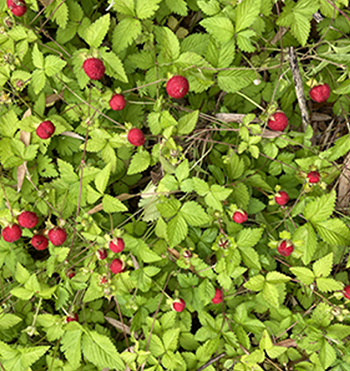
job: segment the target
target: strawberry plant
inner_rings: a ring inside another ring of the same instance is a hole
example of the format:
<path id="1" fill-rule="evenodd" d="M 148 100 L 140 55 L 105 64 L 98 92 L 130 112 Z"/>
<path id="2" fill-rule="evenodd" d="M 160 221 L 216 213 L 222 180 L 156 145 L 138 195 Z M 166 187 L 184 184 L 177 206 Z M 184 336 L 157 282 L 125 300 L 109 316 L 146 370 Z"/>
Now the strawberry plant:
<path id="1" fill-rule="evenodd" d="M 350 142 L 348 119 L 350 85 L 348 80 L 350 16 L 348 0 L 109 0 L 0 0 L 0 278 L 1 298 L 0 321 L 0 367 L 1 371 L 56 370 L 75 371 L 248 370 L 350 370 L 349 206 L 350 202 L 349 160 Z"/>

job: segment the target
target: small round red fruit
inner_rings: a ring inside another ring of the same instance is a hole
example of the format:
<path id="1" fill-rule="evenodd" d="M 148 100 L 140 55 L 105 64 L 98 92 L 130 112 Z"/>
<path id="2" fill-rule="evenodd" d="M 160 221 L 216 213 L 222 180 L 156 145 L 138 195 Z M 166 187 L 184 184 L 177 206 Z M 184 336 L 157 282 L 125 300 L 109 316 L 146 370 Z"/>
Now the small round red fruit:
<path id="1" fill-rule="evenodd" d="M 72 322 L 73 321 L 77 321 L 78 323 L 79 319 L 79 318 L 77 314 L 75 312 L 75 314 L 67 316 L 66 321 L 66 323 Z"/>
<path id="2" fill-rule="evenodd" d="M 39 138 L 44 139 L 48 139 L 53 135 L 55 131 L 55 127 L 53 123 L 50 121 L 44 121 L 37 127 L 36 132 Z"/>
<path id="3" fill-rule="evenodd" d="M 122 260 L 118 259 L 114 259 L 111 263 L 110 265 L 110 269 L 112 272 L 112 273 L 116 274 L 120 273 L 124 271 L 124 264 Z"/>
<path id="4" fill-rule="evenodd" d="M 38 221 L 37 213 L 29 211 L 23 211 L 18 217 L 18 221 L 19 225 L 25 228 L 29 228 L 27 229 L 33 228 L 37 225 Z"/>
<path id="5" fill-rule="evenodd" d="M 66 231 L 64 229 L 57 227 L 55 227 L 48 232 L 48 235 L 49 239 L 54 246 L 60 246 L 66 241 L 67 235 Z"/>
<path id="6" fill-rule="evenodd" d="M 271 130 L 276 131 L 283 131 L 288 125 L 288 119 L 284 113 L 282 112 L 275 112 L 269 119 L 267 125 Z"/>
<path id="7" fill-rule="evenodd" d="M 103 61 L 97 58 L 90 58 L 85 60 L 83 64 L 83 68 L 88 77 L 93 80 L 101 80 L 105 73 L 105 67 Z"/>
<path id="8" fill-rule="evenodd" d="M 16 16 L 20 17 L 24 15 L 25 14 L 27 10 L 26 3 L 22 0 L 7 0 L 7 6 L 10 11 Z"/>
<path id="9" fill-rule="evenodd" d="M 327 83 L 323 84 L 322 84 L 312 87 L 309 93 L 312 100 L 318 103 L 322 103 L 327 101 L 330 96 L 331 91 L 330 86 Z"/>
<path id="10" fill-rule="evenodd" d="M 173 301 L 172 305 L 172 309 L 177 312 L 181 312 L 185 309 L 186 305 L 185 301 L 181 298 L 179 299 L 177 299 Z"/>
<path id="11" fill-rule="evenodd" d="M 48 246 L 48 241 L 46 237 L 42 235 L 34 235 L 31 240 L 31 243 L 32 245 L 35 249 L 40 251 L 45 250 Z"/>
<path id="12" fill-rule="evenodd" d="M 316 171 L 312 171 L 308 173 L 307 176 L 309 183 L 315 184 L 313 183 L 318 183 L 320 179 L 320 175 L 319 172 Z"/>
<path id="13" fill-rule="evenodd" d="M 344 289 L 344 296 L 345 298 L 350 300 L 350 285 L 347 285 Z"/>
<path id="14" fill-rule="evenodd" d="M 287 192 L 283 191 L 279 191 L 278 194 L 275 195 L 275 201 L 278 205 L 283 206 L 287 204 L 289 200 L 289 196 Z"/>
<path id="15" fill-rule="evenodd" d="M 247 213 L 244 211 L 237 211 L 233 214 L 232 218 L 236 223 L 241 224 L 247 221 L 248 217 Z"/>
<path id="16" fill-rule="evenodd" d="M 100 260 L 104 260 L 106 259 L 108 254 L 107 255 L 107 250 L 105 249 L 99 249 L 96 253 L 98 259 Z"/>
<path id="17" fill-rule="evenodd" d="M 69 270 L 66 274 L 66 275 L 69 279 L 73 279 L 71 278 L 75 277 L 76 274 L 73 270 Z"/>
<path id="18" fill-rule="evenodd" d="M 20 227 L 16 224 L 12 224 L 4 228 L 2 232 L 2 235 L 5 241 L 11 243 L 16 241 L 20 239 L 22 235 L 22 231 Z"/>
<path id="19" fill-rule="evenodd" d="M 188 79 L 180 75 L 175 75 L 177 76 L 174 76 L 168 80 L 166 86 L 166 90 L 170 97 L 177 99 L 181 99 L 182 98 L 188 93 L 189 89 L 189 84 Z"/>
<path id="20" fill-rule="evenodd" d="M 293 244 L 289 241 L 285 240 L 283 240 L 279 245 L 277 249 L 279 254 L 286 257 L 290 255 L 291 255 L 292 251 L 293 253 L 294 248 Z"/>
<path id="21" fill-rule="evenodd" d="M 223 294 L 222 290 L 221 290 L 217 288 L 215 290 L 215 295 L 213 299 L 212 298 L 212 303 L 214 304 L 218 304 L 222 302 L 223 300 Z"/>
<path id="22" fill-rule="evenodd" d="M 119 253 L 123 251 L 125 246 L 124 240 L 122 238 L 118 238 L 110 241 L 109 246 L 110 250 L 115 253 Z"/>
<path id="23" fill-rule="evenodd" d="M 115 111 L 119 111 L 124 109 L 126 104 L 126 102 L 124 96 L 120 94 L 116 94 L 110 99 L 109 104 L 111 109 Z"/>
<path id="24" fill-rule="evenodd" d="M 140 129 L 136 128 L 133 128 L 128 132 L 127 137 L 129 143 L 135 146 L 141 146 L 144 144 L 145 140 L 145 139 L 144 135 Z"/>

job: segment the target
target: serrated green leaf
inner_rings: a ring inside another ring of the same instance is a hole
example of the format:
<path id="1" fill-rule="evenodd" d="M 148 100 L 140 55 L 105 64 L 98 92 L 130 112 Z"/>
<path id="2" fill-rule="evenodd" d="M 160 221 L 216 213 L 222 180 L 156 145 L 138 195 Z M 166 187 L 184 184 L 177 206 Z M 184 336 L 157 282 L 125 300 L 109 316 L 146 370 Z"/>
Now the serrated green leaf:
<path id="1" fill-rule="evenodd" d="M 169 221 L 167 228 L 167 233 L 171 247 L 173 247 L 180 243 L 186 236 L 188 232 L 188 229 L 187 224 L 185 220 L 180 213 L 174 217 L 174 218 Z"/>
<path id="2" fill-rule="evenodd" d="M 198 120 L 199 111 L 197 110 L 192 112 L 181 117 L 178 122 L 177 130 L 178 134 L 182 135 L 183 134 L 188 134 L 192 132 L 196 126 L 196 124 Z"/>
<path id="3" fill-rule="evenodd" d="M 278 290 L 275 285 L 269 283 L 265 283 L 263 291 L 262 291 L 264 299 L 271 305 L 276 308 L 278 308 L 279 307 L 279 303 L 278 298 L 279 298 L 279 294 Z"/>
<path id="4" fill-rule="evenodd" d="M 322 292 L 327 292 L 338 291 L 343 289 L 343 285 L 335 280 L 331 278 L 326 278 L 320 277 L 322 278 L 317 278 L 316 281 L 318 289 Z"/>
<path id="5" fill-rule="evenodd" d="M 316 261 L 313 265 L 313 270 L 315 277 L 328 277 L 332 269 L 333 263 L 333 253 L 331 253 Z"/>
<path id="6" fill-rule="evenodd" d="M 313 272 L 309 269 L 304 267 L 293 267 L 289 269 L 297 276 L 297 277 L 300 281 L 307 285 L 309 285 L 313 282 L 315 277 L 314 276 Z"/>
<path id="7" fill-rule="evenodd" d="M 151 157 L 148 151 L 142 150 L 140 151 L 135 153 L 132 158 L 127 173 L 128 175 L 140 173 L 148 168 L 150 164 L 151 158 Z"/>
<path id="8" fill-rule="evenodd" d="M 203 26 L 207 31 L 209 33 L 216 39 L 220 42 L 226 42 L 232 39 L 234 35 L 234 30 L 233 25 L 230 19 L 225 17 L 218 16 L 214 17 L 207 18 L 200 22 L 201 26 Z"/>
<path id="9" fill-rule="evenodd" d="M 100 17 L 86 29 L 85 34 L 85 41 L 92 47 L 98 48 L 101 44 L 108 31 L 110 24 L 110 14 L 108 13 L 101 17 Z"/>
<path id="10" fill-rule="evenodd" d="M 33 63 L 36 68 L 43 69 L 44 67 L 44 58 L 43 53 L 40 52 L 38 46 L 38 44 L 34 44 L 34 46 L 32 52 L 32 59 Z"/>
<path id="11" fill-rule="evenodd" d="M 108 213 L 122 212 L 128 210 L 126 206 L 120 201 L 116 198 L 113 197 L 109 195 L 104 195 L 103 200 L 103 210 Z"/>
<path id="12" fill-rule="evenodd" d="M 290 281 L 291 278 L 279 272 L 275 271 L 271 272 L 269 272 L 266 277 L 266 282 L 268 282 L 272 284 L 285 283 L 289 281 Z"/>
<path id="13" fill-rule="evenodd" d="M 158 10 L 159 6 L 158 4 L 163 0 L 135 0 L 135 6 L 136 14 L 139 19 L 145 19 L 150 17 Z"/>
<path id="14" fill-rule="evenodd" d="M 218 77 L 218 83 L 220 88 L 226 92 L 230 93 L 234 93 L 238 91 L 251 85 L 256 78 L 256 72 L 249 70 L 235 70 L 229 71 L 223 71 L 219 72 Z"/>
<path id="15" fill-rule="evenodd" d="M 323 240 L 328 243 L 332 245 L 346 246 L 350 244 L 350 232 L 348 227 L 339 219 L 331 219 L 315 224 L 314 225 L 317 231 Z"/>
<path id="16" fill-rule="evenodd" d="M 293 242 L 302 241 L 303 241 L 303 243 L 300 248 L 303 252 L 302 260 L 305 265 L 309 264 L 312 260 L 312 258 L 316 250 L 317 244 L 317 238 L 314 229 L 310 223 L 307 223 L 297 229 L 293 235 Z"/>
<path id="17" fill-rule="evenodd" d="M 329 218 L 332 214 L 334 210 L 336 198 L 336 193 L 334 189 L 330 193 L 317 198 L 317 199 L 307 204 L 304 210 L 304 214 L 305 218 L 309 220 L 313 223 L 321 222 Z"/>
<path id="18" fill-rule="evenodd" d="M 139 35 L 140 35 L 142 30 L 141 23 L 138 19 L 130 18 L 126 18 L 121 20 L 118 24 L 114 30 L 112 39 L 113 49 L 116 53 L 119 53 L 132 44 L 132 42 L 136 40 Z"/>
<path id="19" fill-rule="evenodd" d="M 163 344 L 161 340 L 156 334 L 152 334 L 149 345 L 149 350 L 153 355 L 154 357 L 158 357 L 163 354 L 165 353 L 164 345 Z"/>
<path id="20" fill-rule="evenodd" d="M 261 0 L 244 0 L 238 4 L 236 12 L 236 33 L 237 33 L 251 26 L 255 20 L 259 15 L 261 8 Z"/>
<path id="21" fill-rule="evenodd" d="M 167 27 L 155 27 L 155 33 L 157 41 L 161 49 L 161 53 L 163 57 L 164 57 L 166 61 L 173 61 L 179 58 L 180 52 L 180 46 L 179 41 L 175 34 Z"/>
<path id="22" fill-rule="evenodd" d="M 221 10 L 219 2 L 216 0 L 198 0 L 197 5 L 198 3 L 199 8 L 206 14 L 210 16 L 212 16 L 218 14 Z"/>
<path id="23" fill-rule="evenodd" d="M 242 248 L 252 247 L 256 245 L 260 240 L 263 232 L 264 230 L 261 228 L 243 228 L 239 233 L 237 239 L 237 245 L 241 247 Z"/>
<path id="24" fill-rule="evenodd" d="M 261 265 L 259 260 L 259 256 L 257 252 L 252 248 L 251 247 L 247 248 L 243 248 L 239 246 L 238 246 L 244 263 L 248 268 L 252 268 L 260 270 L 261 269 Z"/>
<path id="25" fill-rule="evenodd" d="M 50 56 L 45 57 L 45 67 L 44 65 L 45 74 L 48 76 L 52 76 L 60 72 L 65 66 L 66 64 L 67 63 L 58 57 L 53 55 L 48 55 Z"/>
<path id="26" fill-rule="evenodd" d="M 123 64 L 119 57 L 113 52 L 107 52 L 104 50 L 100 50 L 100 53 L 105 63 L 106 70 L 106 74 L 119 80 L 122 82 L 126 83 L 128 82 L 128 78 L 125 72 Z"/>
<path id="27" fill-rule="evenodd" d="M 31 84 L 35 93 L 35 94 L 39 94 L 45 86 L 46 78 L 44 70 L 38 69 L 37 69 L 32 73 L 31 80 Z"/>
<path id="28" fill-rule="evenodd" d="M 336 359 L 336 353 L 332 345 L 329 344 L 327 339 L 324 338 L 322 341 L 322 345 L 320 350 L 319 353 L 319 358 L 321 362 L 323 369 L 325 370 L 329 369 L 329 368 Z"/>
<path id="29" fill-rule="evenodd" d="M 207 214 L 204 210 L 199 204 L 194 201 L 189 201 L 184 204 L 180 210 L 180 213 L 182 217 L 186 220 L 186 222 L 192 226 L 201 226 L 209 222 L 210 220 L 209 216 Z"/>
<path id="30" fill-rule="evenodd" d="M 95 185 L 98 191 L 102 194 L 103 194 L 105 190 L 108 183 L 111 171 L 111 164 L 109 164 L 103 168 L 95 178 Z"/>
<path id="31" fill-rule="evenodd" d="M 175 175 L 179 182 L 181 182 L 189 177 L 189 164 L 187 159 L 186 159 L 180 163 L 176 168 L 175 173 Z"/>
<path id="32" fill-rule="evenodd" d="M 187 5 L 185 0 L 166 0 L 166 4 L 171 11 L 175 13 L 180 15 L 185 16 L 187 15 Z"/>
<path id="33" fill-rule="evenodd" d="M 262 275 L 258 275 L 248 279 L 250 280 L 243 285 L 249 290 L 256 291 L 261 291 L 264 287 L 265 283 L 265 279 Z"/>
<path id="34" fill-rule="evenodd" d="M 9 314 L 0 314 L 0 330 L 2 331 L 7 330 L 21 322 L 22 322 L 22 318 L 19 317 L 13 314 L 7 313 Z"/>
<path id="35" fill-rule="evenodd" d="M 165 350 L 175 351 L 177 348 L 178 339 L 180 334 L 180 328 L 173 328 L 175 329 L 170 329 L 164 332 L 162 338 Z"/>

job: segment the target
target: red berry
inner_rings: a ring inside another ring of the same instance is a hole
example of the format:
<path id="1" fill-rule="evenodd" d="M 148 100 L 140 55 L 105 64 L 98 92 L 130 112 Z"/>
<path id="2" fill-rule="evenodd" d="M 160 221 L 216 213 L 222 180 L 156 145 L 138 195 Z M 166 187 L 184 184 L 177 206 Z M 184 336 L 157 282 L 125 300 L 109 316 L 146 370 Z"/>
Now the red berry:
<path id="1" fill-rule="evenodd" d="M 42 235 L 34 235 L 31 240 L 31 243 L 33 247 L 37 250 L 42 251 L 40 250 L 45 250 L 48 246 L 48 241 L 46 237 Z"/>
<path id="2" fill-rule="evenodd" d="M 105 249 L 100 249 L 95 253 L 97 254 L 97 258 L 100 260 L 103 260 L 107 258 L 107 250 Z"/>
<path id="3" fill-rule="evenodd" d="M 7 0 L 7 6 L 12 13 L 16 16 L 20 17 L 24 15 L 26 13 L 27 9 L 25 2 L 22 0 Z"/>
<path id="4" fill-rule="evenodd" d="M 48 235 L 49 239 L 53 245 L 58 246 L 62 245 L 66 240 L 67 236 L 67 234 L 65 230 L 61 228 L 57 227 L 55 227 L 48 232 Z"/>
<path id="5" fill-rule="evenodd" d="M 48 139 L 53 135 L 55 131 L 55 127 L 53 123 L 50 121 L 44 121 L 38 126 L 36 130 L 36 134 L 42 139 Z"/>
<path id="6" fill-rule="evenodd" d="M 324 83 L 326 84 L 323 84 L 312 87 L 309 93 L 312 100 L 318 103 L 326 102 L 328 99 L 330 95 L 331 90 L 328 84 Z"/>
<path id="7" fill-rule="evenodd" d="M 126 104 L 124 96 L 120 94 L 116 94 L 110 99 L 109 104 L 111 109 L 116 111 L 123 110 Z"/>
<path id="8" fill-rule="evenodd" d="M 284 113 L 282 112 L 275 112 L 269 119 L 267 125 L 271 130 L 276 131 L 283 131 L 288 125 L 288 119 Z"/>
<path id="9" fill-rule="evenodd" d="M 222 290 L 221 290 L 217 288 L 215 290 L 215 295 L 213 299 L 212 298 L 212 303 L 214 304 L 218 304 L 222 302 L 223 300 L 223 294 Z"/>
<path id="10" fill-rule="evenodd" d="M 236 223 L 241 224 L 247 221 L 248 217 L 247 213 L 245 211 L 239 212 L 241 211 L 236 211 L 233 215 L 233 219 Z"/>
<path id="11" fill-rule="evenodd" d="M 105 67 L 103 61 L 97 58 L 90 58 L 85 60 L 83 64 L 83 68 L 88 77 L 93 80 L 101 80 L 104 75 L 105 71 Z"/>
<path id="12" fill-rule="evenodd" d="M 144 135 L 140 129 L 136 128 L 133 128 L 128 132 L 127 137 L 129 143 L 135 146 L 141 146 L 144 144 L 145 140 L 145 139 Z"/>
<path id="13" fill-rule="evenodd" d="M 19 225 L 25 228 L 32 228 L 36 226 L 38 222 L 38 218 L 35 212 L 25 211 L 21 213 L 18 218 Z"/>
<path id="14" fill-rule="evenodd" d="M 284 240 L 279 244 L 279 245 L 277 249 L 280 255 L 287 257 L 288 256 L 292 253 L 294 249 L 293 245 L 290 241 Z"/>
<path id="15" fill-rule="evenodd" d="M 124 271 L 124 264 L 122 260 L 118 259 L 114 259 L 111 263 L 110 265 L 110 269 L 112 272 L 112 273 L 116 274 L 120 273 Z"/>
<path id="16" fill-rule="evenodd" d="M 166 86 L 166 90 L 170 97 L 177 99 L 183 98 L 188 92 L 189 90 L 189 85 L 188 80 L 184 77 L 180 75 L 175 75 L 177 76 L 174 76 L 168 80 Z"/>
<path id="17" fill-rule="evenodd" d="M 309 183 L 318 183 L 320 179 L 320 175 L 319 172 L 316 171 L 312 171 L 308 173 L 307 176 Z"/>
<path id="18" fill-rule="evenodd" d="M 114 239 L 109 243 L 109 247 L 113 253 L 119 253 L 123 251 L 125 246 L 124 240 L 121 238 L 116 238 L 118 239 Z"/>
<path id="19" fill-rule="evenodd" d="M 185 309 L 186 305 L 185 301 L 181 298 L 176 300 L 172 303 L 172 309 L 177 312 L 181 312 Z"/>
<path id="20" fill-rule="evenodd" d="M 344 290 L 344 294 L 345 298 L 350 299 L 350 285 L 347 285 Z"/>
<path id="21" fill-rule="evenodd" d="M 72 270 L 71 270 L 66 273 L 67 277 L 71 279 L 72 278 L 77 274 Z"/>
<path id="22" fill-rule="evenodd" d="M 20 227 L 16 224 L 13 224 L 13 225 L 5 227 L 2 232 L 2 235 L 5 241 L 11 243 L 16 241 L 20 239 L 22 235 L 22 231 Z"/>
<path id="23" fill-rule="evenodd" d="M 66 322 L 66 323 L 74 321 L 77 321 L 78 323 L 79 319 L 79 318 L 77 314 L 75 312 L 75 314 L 68 316 L 67 315 Z"/>
<path id="24" fill-rule="evenodd" d="M 289 200 L 289 196 L 286 191 L 281 191 L 276 195 L 275 196 L 275 201 L 277 204 L 282 206 L 287 204 Z"/>

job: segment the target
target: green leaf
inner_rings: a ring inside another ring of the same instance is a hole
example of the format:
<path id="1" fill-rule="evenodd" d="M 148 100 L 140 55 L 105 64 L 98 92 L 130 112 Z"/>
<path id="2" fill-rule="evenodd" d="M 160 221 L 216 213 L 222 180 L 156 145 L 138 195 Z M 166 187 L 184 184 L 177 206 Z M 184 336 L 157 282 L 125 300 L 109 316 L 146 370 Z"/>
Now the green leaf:
<path id="1" fill-rule="evenodd" d="M 256 245 L 260 240 L 263 232 L 264 230 L 261 228 L 243 228 L 239 233 L 236 241 L 238 246 L 242 248 L 252 247 Z"/>
<path id="2" fill-rule="evenodd" d="M 44 58 L 43 53 L 40 52 L 38 46 L 39 45 L 35 43 L 32 52 L 32 59 L 33 63 L 36 68 L 43 69 L 44 67 Z"/>
<path id="3" fill-rule="evenodd" d="M 187 14 L 187 5 L 185 1 L 186 0 L 165 0 L 166 4 L 170 10 L 174 13 L 184 16 L 188 15 Z"/>
<path id="4" fill-rule="evenodd" d="M 236 12 L 236 33 L 247 28 L 251 26 L 255 20 L 259 15 L 261 8 L 261 0 L 244 0 L 238 4 Z"/>
<path id="5" fill-rule="evenodd" d="M 317 287 L 321 292 L 327 292 L 338 291 L 343 289 L 343 285 L 335 280 L 331 278 L 318 278 L 316 279 Z"/>
<path id="6" fill-rule="evenodd" d="M 156 39 L 161 49 L 161 53 L 163 57 L 164 57 L 166 61 L 173 61 L 179 58 L 180 52 L 180 46 L 179 41 L 175 34 L 167 27 L 156 27 L 155 30 Z"/>
<path id="7" fill-rule="evenodd" d="M 129 166 L 127 174 L 130 175 L 140 173 L 148 168 L 150 164 L 151 158 L 149 152 L 141 149 L 140 151 L 135 153 L 132 158 Z"/>
<path id="8" fill-rule="evenodd" d="M 267 350 L 272 349 L 273 345 L 273 344 L 269 335 L 267 331 L 268 330 L 264 330 L 262 334 L 262 335 L 261 339 L 259 343 L 259 348 L 262 350 Z"/>
<path id="9" fill-rule="evenodd" d="M 119 22 L 114 30 L 112 40 L 113 50 L 117 53 L 119 53 L 133 43 L 141 33 L 142 29 L 140 20 L 132 18 L 125 18 Z"/>
<path id="10" fill-rule="evenodd" d="M 316 261 L 313 265 L 313 270 L 316 278 L 317 277 L 328 277 L 332 269 L 333 263 L 333 253 L 331 253 Z"/>
<path id="11" fill-rule="evenodd" d="M 243 248 L 239 246 L 239 249 L 244 263 L 248 268 L 252 268 L 260 270 L 261 269 L 261 265 L 259 260 L 259 256 L 257 252 L 252 248 Z"/>
<path id="12" fill-rule="evenodd" d="M 103 211 L 107 212 L 108 213 L 122 212 L 128 210 L 126 206 L 120 201 L 116 198 L 113 197 L 109 195 L 104 195 L 103 200 Z"/>
<path id="13" fill-rule="evenodd" d="M 350 134 L 342 136 L 340 138 L 336 140 L 335 144 L 327 150 L 322 153 L 323 158 L 325 158 L 329 161 L 334 161 L 338 159 L 343 156 L 350 151 Z M 345 80 L 348 81 L 350 80 Z"/>
<path id="14" fill-rule="evenodd" d="M 249 70 L 231 70 L 233 71 L 227 70 L 229 71 L 223 71 L 219 72 L 218 77 L 218 83 L 220 88 L 226 92 L 230 93 L 234 93 L 238 91 L 251 85 L 256 78 L 256 72 Z"/>
<path id="15" fill-rule="evenodd" d="M 105 190 L 109 180 L 111 169 L 111 164 L 109 164 L 103 168 L 95 178 L 95 184 L 98 191 L 102 194 L 103 194 Z"/>
<path id="16" fill-rule="evenodd" d="M 188 229 L 187 224 L 185 220 L 180 213 L 174 217 L 174 218 L 169 221 L 167 228 L 167 234 L 169 239 L 170 245 L 170 247 L 173 247 L 180 243 L 186 236 L 188 232 Z"/>
<path id="17" fill-rule="evenodd" d="M 110 24 L 110 14 L 108 13 L 101 17 L 100 17 L 85 30 L 85 41 L 92 47 L 98 48 L 101 44 L 108 31 Z"/>
<path id="18" fill-rule="evenodd" d="M 135 16 L 136 15 L 134 9 L 134 0 L 115 0 L 114 3 L 115 3 L 114 8 L 119 12 L 123 14 L 131 16 Z"/>
<path id="19" fill-rule="evenodd" d="M 100 53 L 105 63 L 106 70 L 106 74 L 119 80 L 122 82 L 126 83 L 128 82 L 128 78 L 125 72 L 123 64 L 118 56 L 113 52 L 107 52 L 104 50 L 100 50 Z"/>
<path id="20" fill-rule="evenodd" d="M 185 203 L 182 207 L 180 211 L 181 216 L 192 226 L 201 226 L 209 222 L 210 220 L 209 216 L 206 213 L 202 207 L 194 201 L 190 201 Z"/>
<path id="21" fill-rule="evenodd" d="M 339 219 L 330 219 L 316 224 L 315 223 L 315 228 L 323 240 L 328 243 L 332 245 L 346 246 L 350 244 L 350 232 L 348 227 Z"/>
<path id="22" fill-rule="evenodd" d="M 180 332 L 180 328 L 175 328 L 167 330 L 163 335 L 162 338 L 165 350 L 168 351 L 175 351 L 177 348 L 178 340 Z"/>
<path id="23" fill-rule="evenodd" d="M 170 218 L 177 214 L 178 210 L 180 209 L 181 205 L 180 201 L 176 199 L 169 199 L 171 200 L 167 200 L 164 202 L 157 204 L 157 208 L 161 215 L 166 218 Z"/>
<path id="24" fill-rule="evenodd" d="M 46 78 L 44 70 L 38 69 L 36 69 L 32 74 L 31 80 L 30 84 L 31 84 L 35 93 L 35 94 L 39 94 L 45 86 Z"/>
<path id="25" fill-rule="evenodd" d="M 253 44 L 251 40 L 251 38 L 255 36 L 256 35 L 255 31 L 251 30 L 246 30 L 239 32 L 237 35 L 237 44 L 239 48 L 243 51 L 248 52 L 250 53 L 255 51 L 256 47 Z"/>
<path id="26" fill-rule="evenodd" d="M 262 275 L 258 275 L 249 279 L 249 281 L 244 284 L 244 288 L 245 286 L 248 290 L 257 291 L 261 291 L 264 287 L 265 283 L 265 279 Z"/>
<path id="27" fill-rule="evenodd" d="M 329 344 L 327 339 L 325 337 L 322 341 L 322 345 L 320 350 L 319 353 L 319 358 L 323 367 L 324 370 L 330 369 L 329 368 L 336 359 L 336 353 L 332 345 Z"/>
<path id="28" fill-rule="evenodd" d="M 187 159 L 186 159 L 180 163 L 176 168 L 175 173 L 175 175 L 179 182 L 181 182 L 189 177 L 189 164 Z"/>
<path id="29" fill-rule="evenodd" d="M 335 208 L 336 194 L 335 190 L 332 190 L 330 193 L 317 198 L 317 199 L 307 204 L 304 210 L 304 214 L 305 218 L 309 220 L 313 223 L 321 222 L 329 218 L 332 214 Z"/>
<path id="30" fill-rule="evenodd" d="M 155 262 L 161 260 L 162 258 L 150 249 L 146 243 L 141 239 L 135 238 L 129 235 L 124 235 L 124 240 L 125 244 L 130 252 L 138 257 L 142 262 L 149 263 Z"/>
<path id="31" fill-rule="evenodd" d="M 165 353 L 164 345 L 163 344 L 161 340 L 156 334 L 152 334 L 149 345 L 149 350 L 154 357 L 158 357 Z"/>
<path id="32" fill-rule="evenodd" d="M 18 261 L 16 267 L 16 272 L 15 277 L 18 283 L 24 284 L 29 280 L 30 276 L 30 274 L 27 269 L 25 269 Z"/>
<path id="33" fill-rule="evenodd" d="M 196 124 L 198 120 L 199 111 L 197 110 L 192 112 L 181 117 L 178 122 L 177 130 L 178 134 L 182 135 L 183 134 L 188 134 L 192 132 L 196 126 Z"/>
<path id="34" fill-rule="evenodd" d="M 135 0 L 135 6 L 136 14 L 139 19 L 145 19 L 150 17 L 158 10 L 159 6 L 158 4 L 163 0 Z"/>
<path id="35" fill-rule="evenodd" d="M 1 331 L 11 329 L 9 328 L 13 327 L 19 323 L 22 322 L 22 318 L 19 317 L 13 314 L 2 314 L 4 313 L 0 314 L 0 329 Z"/>
<path id="36" fill-rule="evenodd" d="M 314 276 L 313 272 L 309 269 L 304 267 L 291 267 L 290 269 L 303 284 L 309 285 L 313 282 L 315 277 Z"/>
<path id="37" fill-rule="evenodd" d="M 216 39 L 220 42 L 226 42 L 232 39 L 234 35 L 234 30 L 233 25 L 229 18 L 217 16 L 213 17 L 207 18 L 200 22 L 201 26 L 203 26 L 207 31 L 209 33 Z"/>
<path id="38" fill-rule="evenodd" d="M 60 344 L 62 353 L 63 352 L 69 363 L 74 369 L 78 369 L 81 361 L 81 343 L 82 331 L 80 328 L 79 330 L 67 331 L 62 338 Z"/>
<path id="39" fill-rule="evenodd" d="M 290 281 L 291 278 L 283 274 L 276 271 L 272 271 L 274 272 L 269 272 L 266 277 L 266 282 L 268 282 L 272 284 L 286 283 L 286 282 Z"/>
<path id="40" fill-rule="evenodd" d="M 31 299 L 34 294 L 35 293 L 31 290 L 21 287 L 15 287 L 15 288 L 11 290 L 11 294 L 21 299 L 26 301 L 30 299 Z"/>
<path id="41" fill-rule="evenodd" d="M 263 291 L 262 291 L 264 299 L 272 306 L 276 308 L 280 307 L 279 306 L 279 302 L 278 300 L 279 296 L 279 293 L 277 287 L 274 285 L 269 283 L 265 283 Z"/>
<path id="42" fill-rule="evenodd" d="M 216 0 L 198 0 L 197 3 L 201 10 L 206 14 L 210 16 L 212 16 L 218 14 L 221 10 L 219 2 Z"/>
<path id="43" fill-rule="evenodd" d="M 315 253 L 317 245 L 317 238 L 314 229 L 310 223 L 306 223 L 295 231 L 293 235 L 293 242 L 302 241 L 304 241 L 303 242 L 300 248 L 302 249 L 303 253 L 302 260 L 305 265 L 309 264 L 312 260 L 313 254 Z"/>
<path id="44" fill-rule="evenodd" d="M 44 65 L 45 74 L 48 76 L 52 76 L 60 72 L 65 66 L 66 64 L 67 63 L 58 57 L 53 55 L 50 55 L 45 58 L 45 67 Z"/>

